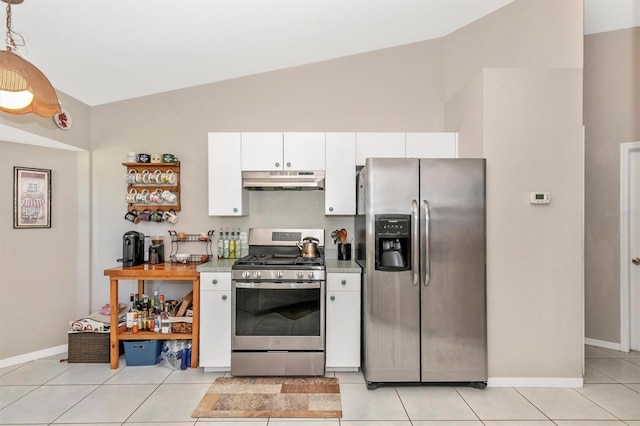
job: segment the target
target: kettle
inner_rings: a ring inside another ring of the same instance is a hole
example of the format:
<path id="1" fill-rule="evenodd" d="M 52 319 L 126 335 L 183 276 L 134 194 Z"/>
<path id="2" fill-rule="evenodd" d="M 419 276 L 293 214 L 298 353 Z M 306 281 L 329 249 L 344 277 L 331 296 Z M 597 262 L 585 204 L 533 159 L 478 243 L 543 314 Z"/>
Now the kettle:
<path id="1" fill-rule="evenodd" d="M 301 257 L 320 257 L 320 251 L 318 247 L 319 241 L 316 237 L 306 237 L 300 242 L 296 242 L 296 244 L 301 251 Z"/>

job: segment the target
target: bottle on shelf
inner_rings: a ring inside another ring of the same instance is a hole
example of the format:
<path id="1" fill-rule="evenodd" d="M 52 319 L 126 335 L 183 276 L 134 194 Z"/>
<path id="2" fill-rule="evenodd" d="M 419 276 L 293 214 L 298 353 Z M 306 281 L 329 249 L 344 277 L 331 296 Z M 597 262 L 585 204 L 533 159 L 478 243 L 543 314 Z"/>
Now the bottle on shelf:
<path id="1" fill-rule="evenodd" d="M 132 331 L 135 317 L 135 306 L 134 302 L 135 302 L 134 294 L 132 292 L 130 295 L 130 304 L 129 309 L 126 314 L 126 328 L 128 331 Z"/>
<path id="2" fill-rule="evenodd" d="M 159 290 L 155 289 L 153 295 L 153 308 L 155 309 L 159 309 L 160 305 L 160 303 Z"/>

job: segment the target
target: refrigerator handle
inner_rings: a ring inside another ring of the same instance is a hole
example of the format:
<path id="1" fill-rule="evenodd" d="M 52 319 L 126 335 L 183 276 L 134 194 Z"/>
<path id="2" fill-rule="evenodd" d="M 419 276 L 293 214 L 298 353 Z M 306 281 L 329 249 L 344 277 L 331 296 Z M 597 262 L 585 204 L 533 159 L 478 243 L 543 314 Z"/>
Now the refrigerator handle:
<path id="1" fill-rule="evenodd" d="M 431 267 L 430 262 L 430 207 L 427 199 L 423 200 L 424 210 L 424 242 L 425 246 L 424 253 L 425 255 L 424 262 L 422 262 L 422 269 L 423 267 L 422 275 L 424 278 L 424 287 L 428 286 L 430 278 L 430 271 Z"/>
<path id="2" fill-rule="evenodd" d="M 419 259 L 419 209 L 417 200 L 412 200 L 412 231 L 412 258 L 413 286 L 419 286 Z"/>

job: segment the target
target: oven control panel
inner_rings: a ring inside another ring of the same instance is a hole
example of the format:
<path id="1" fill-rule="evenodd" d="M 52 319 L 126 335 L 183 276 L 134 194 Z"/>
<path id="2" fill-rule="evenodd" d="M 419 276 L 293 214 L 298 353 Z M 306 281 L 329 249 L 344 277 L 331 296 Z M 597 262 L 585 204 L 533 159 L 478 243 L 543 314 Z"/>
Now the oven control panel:
<path id="1" fill-rule="evenodd" d="M 271 281 L 316 281 L 325 279 L 325 269 L 309 270 L 262 270 L 232 270 L 232 279 L 237 280 L 248 280 Z"/>

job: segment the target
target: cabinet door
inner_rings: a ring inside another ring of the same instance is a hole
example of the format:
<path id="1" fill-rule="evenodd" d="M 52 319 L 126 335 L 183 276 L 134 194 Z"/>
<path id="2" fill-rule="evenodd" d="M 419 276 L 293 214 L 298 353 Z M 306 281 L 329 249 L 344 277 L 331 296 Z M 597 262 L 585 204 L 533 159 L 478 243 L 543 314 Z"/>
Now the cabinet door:
<path id="1" fill-rule="evenodd" d="M 271 132 L 256 132 L 254 133 L 242 133 L 242 170 L 253 171 L 260 171 L 283 170 L 283 134 Z"/>
<path id="2" fill-rule="evenodd" d="M 355 215 L 356 188 L 355 151 L 355 133 L 326 133 L 326 157 L 325 180 L 325 215 Z"/>
<path id="3" fill-rule="evenodd" d="M 248 192 L 242 188 L 241 163 L 241 133 L 209 133 L 208 138 L 208 192 L 209 216 L 239 216 L 249 214 L 249 199 Z"/>
<path id="4" fill-rule="evenodd" d="M 356 133 L 356 164 L 363 167 L 367 158 L 405 158 L 405 133 Z"/>
<path id="5" fill-rule="evenodd" d="M 231 273 L 201 273 L 200 307 L 200 365 L 209 371 L 230 371 L 231 349 Z"/>
<path id="6" fill-rule="evenodd" d="M 406 158 L 458 158 L 458 134 L 454 132 L 435 132 L 433 133 L 406 133 Z"/>
<path id="7" fill-rule="evenodd" d="M 325 170 L 325 133 L 315 132 L 306 132 L 304 133 L 284 133 L 284 170 Z"/>
<path id="8" fill-rule="evenodd" d="M 360 365 L 360 292 L 344 291 L 328 291 L 327 295 L 326 322 L 326 369 L 353 370 L 357 371 Z"/>

